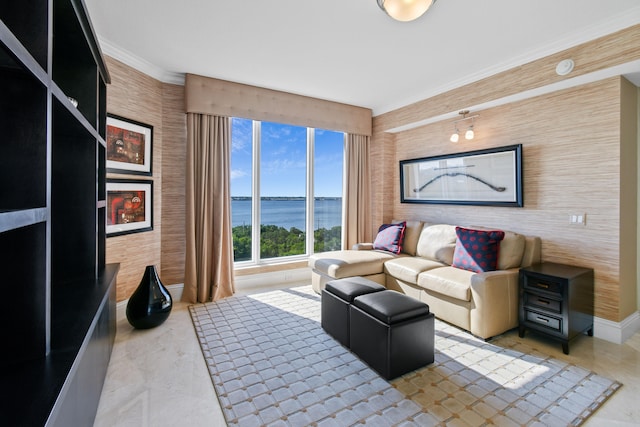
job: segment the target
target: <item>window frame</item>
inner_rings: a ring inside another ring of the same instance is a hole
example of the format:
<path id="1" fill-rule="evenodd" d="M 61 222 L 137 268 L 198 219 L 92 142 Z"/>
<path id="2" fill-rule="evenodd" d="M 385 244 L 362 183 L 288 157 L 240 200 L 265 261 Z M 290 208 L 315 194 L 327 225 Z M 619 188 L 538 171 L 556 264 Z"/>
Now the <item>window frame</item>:
<path id="1" fill-rule="evenodd" d="M 244 120 L 252 120 L 252 175 L 251 180 L 252 184 L 251 195 L 251 260 L 234 261 L 234 267 L 238 268 L 265 265 L 269 265 L 306 260 L 310 256 L 315 253 L 315 230 L 313 229 L 315 209 L 315 167 L 314 162 L 315 158 L 316 128 L 306 126 L 306 149 L 305 226 L 305 253 L 302 254 L 268 258 L 260 258 L 261 242 L 260 238 L 261 226 L 261 190 L 260 186 L 261 168 L 260 162 L 261 156 L 261 134 L 263 121 L 259 120 L 237 118 Z M 325 130 L 343 134 L 342 157 L 343 161 L 341 195 L 341 245 L 344 241 L 344 209 L 345 203 L 344 196 L 345 192 L 346 154 L 346 133 L 342 131 Z M 269 122 L 286 126 L 290 125 L 285 123 Z"/>

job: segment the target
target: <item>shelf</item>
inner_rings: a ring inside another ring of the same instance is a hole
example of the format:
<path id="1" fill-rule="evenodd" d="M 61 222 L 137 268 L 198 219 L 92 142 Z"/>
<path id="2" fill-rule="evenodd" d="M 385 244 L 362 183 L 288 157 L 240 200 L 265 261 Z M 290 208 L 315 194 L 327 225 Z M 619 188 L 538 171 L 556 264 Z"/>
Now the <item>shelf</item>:
<path id="1" fill-rule="evenodd" d="M 75 121 L 79 124 L 84 127 L 87 132 L 91 133 L 94 137 L 98 138 L 99 135 L 93 124 L 84 116 L 78 107 L 73 106 L 73 105 L 63 90 L 58 87 L 54 81 L 51 86 L 52 95 L 57 101 L 67 109 L 73 118 L 71 120 Z"/>
<path id="2" fill-rule="evenodd" d="M 106 88 L 109 78 L 83 0 L 23 0 L 0 2 L 0 158 L 0 268 L 3 273 L 2 295 L 10 304 L 0 312 L 0 321 L 9 326 L 1 331 L 3 372 L 0 396 L 1 424 L 28 426 L 92 426 L 115 336 L 115 283 L 118 266 L 105 266 L 106 239 L 105 212 L 106 160 L 105 156 Z M 77 108 L 68 97 L 78 100 Z"/>
<path id="3" fill-rule="evenodd" d="M 99 111 L 98 122 L 98 132 L 102 139 L 103 145 L 106 138 L 106 125 L 107 103 L 107 93 L 105 81 L 102 78 L 99 83 L 99 103 L 98 107 Z"/>
<path id="4" fill-rule="evenodd" d="M 0 195 L 0 210 L 14 210 L 46 207 L 47 172 L 47 88 L 8 53 L 4 47 L 0 46 L 0 104 L 0 114 L 3 123 L 11 123 L 12 126 L 5 126 L 2 130 L 0 141 Z"/>
<path id="5" fill-rule="evenodd" d="M 97 227 L 98 225 L 97 244 L 97 251 L 98 269 L 105 265 L 106 255 L 106 206 L 98 206 L 98 220 Z M 98 205 L 99 205 L 103 202 L 99 202 Z"/>
<path id="6" fill-rule="evenodd" d="M 41 222 L 45 222 L 48 218 L 48 208 L 36 208 L 32 209 L 9 211 L 0 211 L 0 233 L 36 224 Z"/>
<path id="7" fill-rule="evenodd" d="M 48 45 L 48 0 L 40 0 L 38 1 L 6 1 L 0 2 L 0 19 L 15 36 L 22 41 L 28 52 L 39 64 L 45 71 L 47 67 Z"/>
<path id="8" fill-rule="evenodd" d="M 4 350 L 0 356 L 5 369 L 23 360 L 30 360 L 44 356 L 47 351 L 47 312 L 46 265 L 46 223 L 41 222 L 36 224 L 0 233 L 0 248 L 11 248 L 3 251 L 3 255 L 0 259 L 0 270 L 3 274 L 2 285 L 3 299 L 13 302 L 0 309 L 0 321 L 9 327 L 1 328 L 0 337 Z"/>
<path id="9" fill-rule="evenodd" d="M 87 120 L 93 128 L 97 128 L 98 100 L 97 84 L 98 80 L 98 68 L 86 38 L 81 24 L 75 11 L 74 3 L 70 0 L 55 0 L 53 18 L 53 80 L 66 96 L 71 97 L 78 101 L 78 109 Z"/>
<path id="10" fill-rule="evenodd" d="M 57 249 L 51 253 L 51 268 L 52 294 L 69 282 L 73 282 L 80 279 L 94 278 L 96 273 L 96 235 L 97 231 L 96 194 L 97 167 L 96 140 L 88 131 L 75 120 L 68 110 L 58 102 L 54 102 L 53 115 L 51 202 L 51 245 Z"/>
<path id="11" fill-rule="evenodd" d="M 97 191 L 99 201 L 106 201 L 106 149 L 104 145 L 98 144 L 97 148 L 98 150 L 98 186 Z"/>
<path id="12" fill-rule="evenodd" d="M 0 411 L 3 415 L 3 425 L 43 426 L 54 409 L 62 404 L 58 396 L 64 396 L 63 388 L 72 382 L 72 378 L 86 362 L 85 354 L 92 345 L 88 339 L 97 327 L 100 317 L 107 313 L 109 326 L 115 328 L 115 304 L 110 305 L 109 301 L 114 301 L 115 279 L 119 268 L 116 263 L 107 266 L 99 280 L 79 282 L 58 295 L 59 299 L 52 301 L 53 307 L 60 307 L 54 311 L 62 312 L 55 318 L 53 328 L 59 332 L 53 334 L 51 352 L 45 357 L 24 361 L 3 372 L 3 390 L 0 402 Z M 100 369 L 106 369 L 109 357 L 108 353 L 99 360 Z M 98 341 L 110 348 L 113 343 L 107 335 Z M 92 386 L 99 386 L 98 393 L 102 386 L 102 381 Z M 69 327 L 66 333 L 60 333 L 61 329 Z M 69 425 L 91 425 L 78 423 Z M 105 331 L 98 331 L 102 336 Z M 85 386 L 85 394 L 89 391 Z"/>

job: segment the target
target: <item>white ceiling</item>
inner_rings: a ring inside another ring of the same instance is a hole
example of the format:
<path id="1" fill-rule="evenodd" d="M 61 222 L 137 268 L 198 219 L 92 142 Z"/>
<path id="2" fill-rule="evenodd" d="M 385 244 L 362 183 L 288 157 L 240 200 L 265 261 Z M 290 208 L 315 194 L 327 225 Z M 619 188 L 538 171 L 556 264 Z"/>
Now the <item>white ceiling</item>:
<path id="1" fill-rule="evenodd" d="M 180 82 L 186 72 L 371 108 L 377 115 L 632 25 L 640 23 L 640 1 L 633 0 L 440 0 L 422 17 L 410 23 L 395 22 L 380 10 L 375 0 L 85 0 L 103 52 L 165 82 Z"/>

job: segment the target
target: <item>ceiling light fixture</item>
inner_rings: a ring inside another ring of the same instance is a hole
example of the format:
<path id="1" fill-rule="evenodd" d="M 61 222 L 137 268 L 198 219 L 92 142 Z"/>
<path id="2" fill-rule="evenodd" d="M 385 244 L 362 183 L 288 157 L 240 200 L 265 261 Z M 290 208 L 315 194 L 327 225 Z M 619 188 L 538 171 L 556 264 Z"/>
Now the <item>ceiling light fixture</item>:
<path id="1" fill-rule="evenodd" d="M 454 133 L 451 135 L 450 140 L 451 142 L 456 143 L 459 141 L 460 134 L 457 124 L 463 121 L 471 120 L 471 123 L 465 133 L 465 139 L 470 140 L 474 138 L 475 136 L 474 128 L 474 124 L 475 118 L 479 117 L 479 115 L 468 116 L 469 112 L 468 110 L 463 110 L 458 113 L 463 117 L 453 122 L 454 126 Z"/>
<path id="2" fill-rule="evenodd" d="M 421 16 L 434 4 L 436 0 L 377 0 L 378 6 L 391 17 L 396 20 L 404 22 L 413 21 Z"/>
<path id="3" fill-rule="evenodd" d="M 473 129 L 473 125 L 471 125 L 468 129 L 465 134 L 465 138 L 468 140 L 470 140 L 474 138 L 475 134 Z"/>
<path id="4" fill-rule="evenodd" d="M 456 143 L 459 141 L 459 131 L 456 126 L 453 134 L 451 135 L 450 140 L 451 142 Z"/>

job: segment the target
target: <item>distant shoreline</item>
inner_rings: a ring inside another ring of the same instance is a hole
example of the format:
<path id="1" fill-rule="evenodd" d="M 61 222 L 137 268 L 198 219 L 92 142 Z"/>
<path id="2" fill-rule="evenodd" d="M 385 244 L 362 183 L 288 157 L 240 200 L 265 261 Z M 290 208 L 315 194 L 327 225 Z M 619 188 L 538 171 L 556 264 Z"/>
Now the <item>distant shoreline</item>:
<path id="1" fill-rule="evenodd" d="M 272 196 L 268 197 L 261 197 L 261 200 L 288 201 L 305 200 L 307 197 L 302 197 L 280 196 Z M 251 200 L 253 198 L 249 196 L 232 196 L 230 200 L 235 201 Z M 315 197 L 314 200 L 341 200 L 343 197 Z"/>

